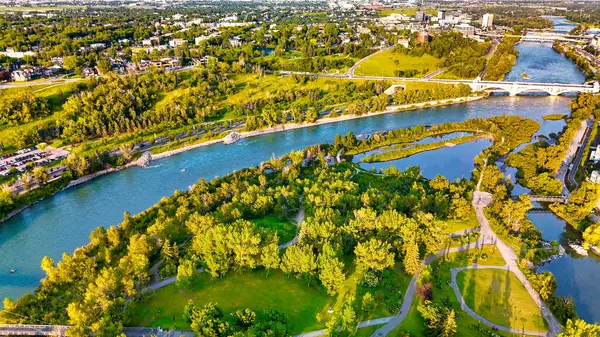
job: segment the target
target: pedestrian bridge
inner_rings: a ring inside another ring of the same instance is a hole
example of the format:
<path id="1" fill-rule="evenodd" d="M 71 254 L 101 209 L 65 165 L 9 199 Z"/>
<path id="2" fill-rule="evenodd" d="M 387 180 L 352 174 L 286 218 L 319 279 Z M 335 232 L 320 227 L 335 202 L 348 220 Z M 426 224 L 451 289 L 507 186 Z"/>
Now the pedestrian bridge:
<path id="1" fill-rule="evenodd" d="M 514 38 L 518 38 L 522 41 L 541 42 L 553 42 L 557 40 L 565 42 L 579 42 L 591 40 L 594 36 L 586 35 L 576 35 L 564 34 L 549 32 L 532 32 L 525 35 L 512 35 L 508 34 L 504 35 L 491 33 L 480 33 L 476 35 L 485 37 L 500 38 L 509 37 Z"/>
<path id="2" fill-rule="evenodd" d="M 556 96 L 567 93 L 589 93 L 596 94 L 600 92 L 600 84 L 596 81 L 593 85 L 581 84 L 570 84 L 548 83 L 520 82 L 488 81 L 483 81 L 478 78 L 468 84 L 473 91 L 501 91 L 508 92 L 510 96 L 514 96 L 525 93 L 538 92 L 546 93 L 552 96 Z"/>
<path id="3" fill-rule="evenodd" d="M 549 196 L 542 196 L 530 194 L 529 196 L 531 200 L 531 201 L 544 202 L 548 202 L 552 203 L 556 202 L 561 203 L 567 203 L 568 199 L 567 196 L 563 195 Z"/>

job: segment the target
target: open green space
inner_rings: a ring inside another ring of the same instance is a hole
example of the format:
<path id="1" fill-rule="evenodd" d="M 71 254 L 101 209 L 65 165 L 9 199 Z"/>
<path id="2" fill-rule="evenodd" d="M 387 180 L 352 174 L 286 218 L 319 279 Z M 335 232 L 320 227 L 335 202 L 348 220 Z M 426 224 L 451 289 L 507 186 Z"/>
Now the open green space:
<path id="1" fill-rule="evenodd" d="M 390 49 L 373 56 L 359 65 L 355 71 L 355 75 L 362 76 L 380 76 L 393 77 L 397 75 L 397 71 L 414 70 L 427 73 L 436 70 L 441 60 L 425 53 L 422 57 L 415 57 L 396 52 L 392 49 Z M 421 77 L 424 75 L 420 74 L 415 77 Z"/>
<path id="2" fill-rule="evenodd" d="M 461 271 L 457 276 L 457 282 L 465 301 L 470 308 L 491 322 L 504 326 L 520 329 L 539 331 L 546 331 L 547 327 L 539 309 L 522 284 L 514 274 L 506 270 L 492 269 L 474 269 Z"/>
<path id="3" fill-rule="evenodd" d="M 454 310 L 456 314 L 457 330 L 460 336 L 475 337 L 485 336 L 485 334 L 475 328 L 481 323 L 460 309 L 460 305 L 451 287 L 448 283 L 451 279 L 451 269 L 469 265 L 476 263 L 480 265 L 501 266 L 506 264 L 500 253 L 495 246 L 484 246 L 483 248 L 473 249 L 468 251 L 448 254 L 432 262 L 430 266 L 431 271 L 429 276 L 423 277 L 426 273 L 422 273 L 420 282 L 424 282 L 426 277 L 433 286 L 433 296 L 432 301 L 442 307 Z M 410 332 L 412 336 L 425 336 L 427 328 L 426 323 L 417 309 L 422 300 L 416 295 L 412 305 L 407 316 L 400 326 L 394 330 L 390 336 L 398 336 L 400 332 Z M 500 336 L 507 336 L 515 337 L 520 335 L 496 331 L 493 332 Z"/>
<path id="4" fill-rule="evenodd" d="M 327 296 L 324 290 L 318 286 L 308 287 L 305 281 L 292 277 L 288 278 L 283 272 L 272 272 L 267 278 L 264 270 L 238 273 L 232 272 L 220 279 L 212 279 L 207 273 L 202 273 L 197 276 L 189 288 L 180 288 L 175 283 L 153 292 L 144 302 L 130 306 L 129 313 L 131 326 L 148 326 L 175 329 L 189 329 L 189 325 L 183 318 L 184 308 L 190 299 L 197 306 L 201 307 L 211 302 L 217 303 L 226 314 L 235 310 L 249 308 L 259 315 L 264 309 L 275 308 L 287 313 L 292 333 L 316 330 L 324 328 L 324 322 L 318 322 L 316 318 L 317 313 L 322 313 L 324 318 L 328 317 L 327 309 L 334 299 Z"/>
<path id="5" fill-rule="evenodd" d="M 386 9 L 378 10 L 377 13 L 379 17 L 385 17 L 394 14 L 403 14 L 409 16 L 414 16 L 417 11 L 420 8 L 416 7 L 401 7 L 403 8 Z M 434 15 L 438 12 L 432 9 L 426 9 L 425 12 L 429 15 Z"/>
<path id="6" fill-rule="evenodd" d="M 470 215 L 468 219 L 458 220 L 447 220 L 446 222 L 447 226 L 446 231 L 449 234 L 476 228 L 480 226 L 477 219 L 474 210 Z"/>
<path id="7" fill-rule="evenodd" d="M 277 216 L 273 215 L 269 215 L 259 219 L 254 219 L 250 221 L 260 227 L 268 230 L 277 232 L 279 239 L 279 243 L 282 244 L 288 242 L 292 240 L 296 234 L 297 228 L 291 221 L 287 220 L 280 220 Z"/>

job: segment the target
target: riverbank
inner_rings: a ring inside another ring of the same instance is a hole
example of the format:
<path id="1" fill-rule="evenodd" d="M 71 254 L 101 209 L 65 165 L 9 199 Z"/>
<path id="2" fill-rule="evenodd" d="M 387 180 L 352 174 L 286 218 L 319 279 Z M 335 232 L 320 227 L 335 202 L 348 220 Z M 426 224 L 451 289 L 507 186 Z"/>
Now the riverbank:
<path id="1" fill-rule="evenodd" d="M 304 128 L 308 128 L 327 124 L 341 122 L 350 120 L 366 118 L 385 114 L 408 111 L 425 108 L 445 106 L 476 101 L 484 98 L 487 96 L 474 96 L 470 97 L 464 97 L 451 99 L 431 101 L 419 103 L 402 105 L 391 107 L 381 112 L 371 112 L 361 115 L 343 115 L 336 117 L 326 117 L 319 119 L 313 123 L 293 123 L 283 124 L 258 130 L 248 131 L 243 131 L 238 133 L 241 138 L 250 138 L 274 133 L 287 131 Z M 212 140 L 191 145 L 180 148 L 159 153 L 152 156 L 152 160 L 158 160 L 198 148 L 223 142 L 222 138 Z"/>
<path id="2" fill-rule="evenodd" d="M 465 97 L 432 101 L 388 107 L 388 109 L 380 112 L 368 113 L 361 115 L 343 115 L 336 117 L 324 117 L 312 123 L 292 123 L 279 125 L 263 129 L 251 131 L 243 131 L 239 132 L 240 138 L 250 138 L 270 134 L 298 129 L 311 127 L 357 119 L 372 117 L 380 115 L 421 109 L 435 107 L 446 106 L 476 101 L 484 98 L 487 96 L 472 96 Z M 125 165 L 115 168 L 111 168 L 91 173 L 71 181 L 64 187 L 54 193 L 43 197 L 30 204 L 23 205 L 8 213 L 5 217 L 0 220 L 0 224 L 14 217 L 35 204 L 65 190 L 87 182 L 101 176 L 123 170 L 135 166 L 139 166 L 136 160 Z M 166 158 L 192 150 L 224 142 L 223 137 L 218 138 L 189 145 L 184 144 L 179 148 L 150 155 L 152 161 Z"/>
<path id="3" fill-rule="evenodd" d="M 60 189 L 56 192 L 48 195 L 37 200 L 35 202 L 23 205 L 14 210 L 10 212 L 1 219 L 0 220 L 0 224 L 12 218 L 32 206 L 63 191 L 89 181 L 93 179 L 107 174 L 112 173 L 128 168 L 139 165 L 135 161 L 116 168 L 111 168 L 95 172 L 78 178 L 70 181 L 67 185 Z"/>

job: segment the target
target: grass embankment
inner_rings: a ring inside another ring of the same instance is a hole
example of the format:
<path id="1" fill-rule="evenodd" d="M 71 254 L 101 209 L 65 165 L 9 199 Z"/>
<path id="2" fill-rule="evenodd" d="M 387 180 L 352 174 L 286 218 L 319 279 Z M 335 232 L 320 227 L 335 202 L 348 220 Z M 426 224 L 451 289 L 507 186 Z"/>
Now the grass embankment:
<path id="1" fill-rule="evenodd" d="M 518 278 L 511 271 L 495 269 L 463 270 L 457 274 L 457 284 L 468 306 L 483 317 L 496 324 L 507 327 L 536 331 L 546 331 L 547 327 L 539 309 Z"/>
<path id="2" fill-rule="evenodd" d="M 369 163 L 390 161 L 400 159 L 414 155 L 423 152 L 435 150 L 444 147 L 453 146 L 477 140 L 485 137 L 485 135 L 476 135 L 472 136 L 466 136 L 444 141 L 425 144 L 417 144 L 413 146 L 396 148 L 385 152 L 371 155 L 364 157 L 361 161 Z"/>
<path id="3" fill-rule="evenodd" d="M 483 325 L 462 310 L 452 288 L 448 283 L 451 279 L 451 269 L 470 265 L 475 262 L 480 265 L 499 266 L 505 265 L 505 261 L 495 246 L 485 246 L 485 247 L 464 252 L 448 254 L 441 258 L 434 261 L 431 265 L 431 270 L 435 271 L 432 276 L 433 290 L 433 297 L 432 301 L 444 308 L 453 309 L 456 313 L 457 330 L 461 337 L 477 337 L 490 335 L 492 330 Z M 417 295 L 407 316 L 399 327 L 392 332 L 391 336 L 396 336 L 401 332 L 409 332 L 413 336 L 426 336 L 426 323 L 420 314 L 417 309 L 422 300 Z M 497 331 L 493 332 L 500 336 L 513 337 L 521 336 L 521 334 L 514 334 Z M 481 256 L 478 258 L 475 257 L 476 254 Z"/>
<path id="4" fill-rule="evenodd" d="M 259 219 L 254 219 L 250 221 L 254 223 L 258 226 L 267 230 L 277 232 L 279 239 L 279 243 L 282 244 L 291 241 L 296 234 L 297 227 L 291 221 L 287 220 L 280 220 L 277 216 L 273 215 L 269 215 Z"/>
<path id="5" fill-rule="evenodd" d="M 396 77 L 398 71 L 415 70 L 421 74 L 414 76 L 416 77 L 421 77 L 428 73 L 437 69 L 441 60 L 425 53 L 422 57 L 415 57 L 396 52 L 392 49 L 391 49 L 378 54 L 377 54 L 360 64 L 355 71 L 355 75 L 360 76 L 377 76 Z"/>

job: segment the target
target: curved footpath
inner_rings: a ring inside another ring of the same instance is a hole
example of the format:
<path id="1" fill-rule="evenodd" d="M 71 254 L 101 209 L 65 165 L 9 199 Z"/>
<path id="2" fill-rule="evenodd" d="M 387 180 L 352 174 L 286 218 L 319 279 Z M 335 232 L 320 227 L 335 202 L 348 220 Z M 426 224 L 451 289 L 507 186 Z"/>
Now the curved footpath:
<path id="1" fill-rule="evenodd" d="M 376 55 L 377 55 L 391 49 L 395 47 L 395 45 L 393 46 L 384 48 L 378 51 L 363 58 L 357 62 L 346 72 L 345 76 L 350 77 L 350 78 L 354 77 L 354 73 L 355 71 L 362 63 Z"/>
<path id="2" fill-rule="evenodd" d="M 548 324 L 548 332 L 541 335 L 555 337 L 560 333 L 561 326 L 543 301 L 538 293 L 534 290 L 529 281 L 518 266 L 518 258 L 513 249 L 500 240 L 494 232 L 485 217 L 483 209 L 492 202 L 492 196 L 488 193 L 478 191 L 481 181 L 481 177 L 473 196 L 473 205 L 476 209 L 476 214 L 481 227 L 481 232 L 480 239 L 474 244 L 478 245 L 491 244 L 496 245 L 507 264 L 506 268 L 514 273 L 521 282 L 539 308 L 544 318 Z M 416 284 L 420 274 L 419 271 L 412 279 L 403 301 L 401 311 L 384 326 L 378 329 L 372 336 L 375 337 L 383 337 L 399 326 L 406 317 L 412 305 L 416 289 Z M 498 328 L 498 326 L 486 320 L 481 320 L 479 315 L 472 315 L 470 310 L 464 310 L 469 314 L 483 323 L 493 328 Z M 423 262 L 423 266 L 427 264 L 446 253 L 443 251 L 437 254 L 428 256 Z M 448 250 L 447 253 L 465 250 L 465 246 Z M 461 300 L 462 296 L 456 296 Z"/>

